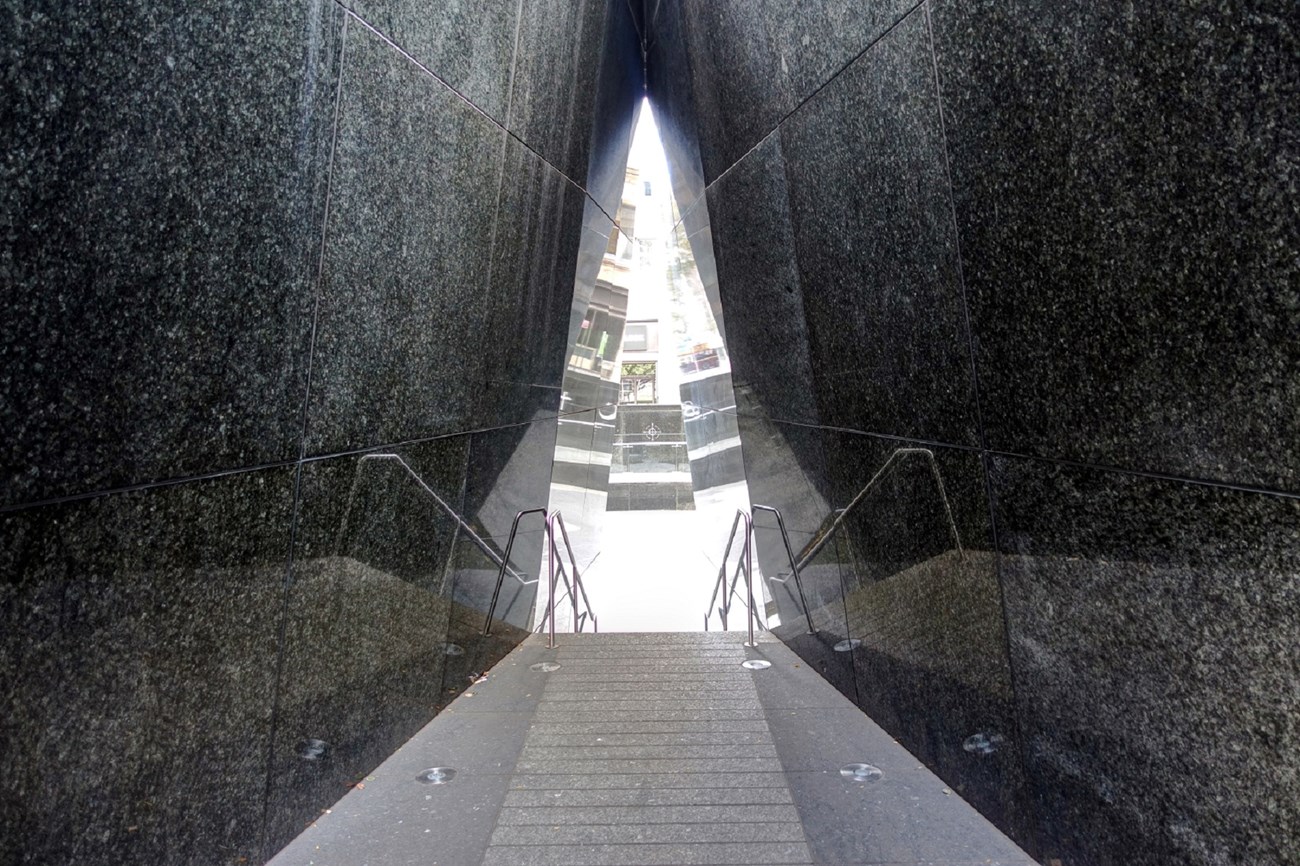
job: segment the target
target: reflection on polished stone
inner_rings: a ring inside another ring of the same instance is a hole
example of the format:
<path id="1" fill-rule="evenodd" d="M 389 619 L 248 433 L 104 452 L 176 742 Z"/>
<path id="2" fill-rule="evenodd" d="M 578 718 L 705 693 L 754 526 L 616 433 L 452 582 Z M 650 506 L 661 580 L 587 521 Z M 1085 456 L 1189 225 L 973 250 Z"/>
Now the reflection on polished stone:
<path id="1" fill-rule="evenodd" d="M 483 203 L 496 200 L 506 135 L 471 106 L 363 27 L 352 27 L 344 69 L 319 308 L 312 367 L 307 454 L 323 454 L 473 429 L 477 381 L 482 380 L 486 361 L 479 347 L 491 310 L 483 296 L 490 261 L 494 208 Z"/>
<path id="2" fill-rule="evenodd" d="M 271 734 L 279 612 L 283 609 L 285 562 L 292 510 L 293 470 L 281 468 L 37 508 L 0 516 L 0 688 L 0 863 L 203 863 L 215 849 L 256 860 Z"/>
<path id="3" fill-rule="evenodd" d="M 1284 863 L 1293 860 L 1300 807 L 1295 791 L 1300 752 L 1297 648 L 1300 634 L 1300 500 L 1011 458 L 998 458 L 993 465 L 1008 620 L 1029 774 L 1040 806 L 1045 853 L 1071 863 L 1204 863 L 1229 850 L 1239 862 Z"/>
<path id="4" fill-rule="evenodd" d="M 11 505 L 293 459 L 297 455 L 308 355 L 344 14 L 337 5 L 306 3 L 277 8 L 255 0 L 172 5 L 130 0 L 107 4 L 37 6 L 13 0 L 5 3 L 0 41 L 6 58 L 5 138 L 9 158 L 0 169 L 0 212 L 5 222 L 4 289 L 0 296 L 0 426 L 0 505 Z"/>
<path id="5" fill-rule="evenodd" d="M 451 607 L 445 573 L 456 535 L 468 441 L 455 436 L 381 456 L 346 457 L 307 463 L 302 471 L 275 745 L 268 845 L 272 853 L 292 838 L 322 809 L 326 808 L 431 718 L 442 703 Z M 303 761 L 294 746 L 307 737 L 331 743 L 326 760 Z"/>
<path id="6" fill-rule="evenodd" d="M 967 446 L 978 446 L 976 403 L 956 237 L 952 222 L 939 102 L 924 15 L 918 11 L 899 24 L 780 129 L 780 151 L 786 171 L 796 252 L 820 424 Z"/>
<path id="7" fill-rule="evenodd" d="M 1020 0 L 941 0 L 932 4 L 935 46 L 944 95 L 953 187 L 989 445 L 1000 450 L 1300 492 L 1300 316 L 1295 187 L 1300 155 L 1300 81 L 1295 63 L 1300 25 L 1294 6 L 1239 0 L 1216 10 L 1179 3 L 1135 15 L 1107 4 L 1062 5 Z"/>

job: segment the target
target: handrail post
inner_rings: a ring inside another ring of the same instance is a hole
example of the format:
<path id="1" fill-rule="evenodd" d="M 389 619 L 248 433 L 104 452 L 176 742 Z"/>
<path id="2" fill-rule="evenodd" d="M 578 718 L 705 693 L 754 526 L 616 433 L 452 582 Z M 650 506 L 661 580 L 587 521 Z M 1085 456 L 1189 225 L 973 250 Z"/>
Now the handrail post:
<path id="1" fill-rule="evenodd" d="M 775 515 L 792 570 L 792 574 L 795 580 L 800 602 L 805 616 L 807 628 L 807 634 L 812 635 L 816 634 L 811 617 L 809 608 L 802 585 L 799 567 L 788 536 L 781 512 L 776 507 L 754 504 L 752 507 L 754 511 L 769 511 Z"/>
<path id="2" fill-rule="evenodd" d="M 729 607 L 728 602 L 726 574 L 726 563 L 733 545 L 735 532 L 743 514 L 743 510 L 738 509 L 729 533 L 727 543 L 719 569 L 719 576 L 705 616 L 705 630 L 708 631 L 708 622 L 712 614 L 720 590 L 724 593 L 723 602 L 723 608 Z M 719 610 L 724 631 L 727 631 L 727 618 L 725 612 Z"/>
<path id="3" fill-rule="evenodd" d="M 547 513 L 545 508 L 540 508 L 521 511 L 517 513 L 513 521 L 504 554 L 502 559 L 499 573 L 485 621 L 483 636 L 489 636 L 493 614 L 497 606 L 502 586 L 508 566 L 510 556 L 520 520 L 524 516 L 534 513 L 541 513 L 545 517 Z"/>
<path id="4" fill-rule="evenodd" d="M 752 519 L 746 513 L 744 521 L 746 535 L 742 554 L 744 558 L 748 599 L 747 621 L 749 641 L 745 646 L 756 647 L 754 624 L 757 615 L 754 605 L 752 570 Z"/>
<path id="5" fill-rule="evenodd" d="M 571 594 L 573 598 L 575 625 L 575 634 L 580 631 L 578 612 L 577 594 L 580 593 L 588 615 L 593 623 L 593 633 L 598 633 L 598 620 L 592 608 L 578 569 L 571 542 L 567 534 L 567 528 L 561 512 L 557 510 L 554 514 L 555 521 L 558 523 L 574 575 L 573 580 L 574 585 Z"/>
<path id="6" fill-rule="evenodd" d="M 556 583 L 556 557 L 555 540 L 553 530 L 553 516 L 548 515 L 546 523 L 546 532 L 548 544 L 548 564 L 549 586 L 548 604 L 549 626 L 549 636 L 548 649 L 557 647 L 555 639 L 556 631 L 555 624 L 556 620 L 555 609 L 557 584 Z"/>

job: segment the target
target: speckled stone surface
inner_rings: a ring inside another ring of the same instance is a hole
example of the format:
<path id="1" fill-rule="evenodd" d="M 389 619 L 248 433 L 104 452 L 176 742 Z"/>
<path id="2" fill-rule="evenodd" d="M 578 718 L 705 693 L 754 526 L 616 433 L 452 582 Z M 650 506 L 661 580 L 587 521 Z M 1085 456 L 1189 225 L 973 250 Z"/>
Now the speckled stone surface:
<path id="1" fill-rule="evenodd" d="M 490 292 L 484 300 L 490 311 L 491 350 L 485 353 L 487 385 L 483 390 L 475 416 L 476 426 L 489 427 L 532 420 L 539 407 L 536 401 L 549 395 L 520 393 L 519 384 L 558 389 L 562 381 L 583 214 L 587 199 L 579 189 L 516 140 L 508 138 L 495 227 Z M 547 401 L 553 413 L 558 409 L 558 392 Z"/>
<path id="2" fill-rule="evenodd" d="M 1294 188 L 1300 181 L 1300 66 L 1300 31 L 1292 4 L 1267 2 L 1198 3 L 1123 12 L 1100 5 L 1063 6 L 1036 2 L 941 2 L 934 6 L 934 23 L 967 285 L 969 289 L 989 445 L 998 449 L 1296 491 L 1300 486 L 1300 259 Z"/>
<path id="3" fill-rule="evenodd" d="M 424 725 L 445 702 L 441 700 L 451 604 L 445 583 L 457 528 L 455 520 L 419 482 L 426 484 L 449 506 L 459 510 L 469 439 L 461 435 L 399 450 L 409 469 L 393 459 L 349 457 L 310 462 L 302 470 L 273 759 L 266 855 L 273 853 Z M 307 746 L 313 739 L 329 744 L 321 754 Z"/>
<path id="4" fill-rule="evenodd" d="M 494 215 L 505 133 L 367 29 L 353 25 L 348 32 L 309 403 L 307 454 L 320 454 L 471 429 L 485 363 L 481 342 L 489 321 L 488 274 Z"/>
<path id="5" fill-rule="evenodd" d="M 1043 829 L 1044 854 L 1071 864 L 1294 863 L 1300 820 L 1296 788 L 1300 750 L 1297 646 L 1300 640 L 1300 501 L 1001 457 L 993 464 L 1008 621 L 1027 758 Z"/>
<path id="6" fill-rule="evenodd" d="M 341 13 L 333 3 L 302 2 L 275 9 L 261 3 L 226 0 L 198 7 L 132 2 L 41 11 L 29 3 L 7 2 L 0 13 L 6 96 L 0 112 L 8 153 L 0 175 L 0 272 L 6 289 L 0 303 L 0 420 L 6 432 L 0 454 L 0 506 L 296 457 L 335 89 Z"/>
<path id="7" fill-rule="evenodd" d="M 860 641 L 852 650 L 859 706 L 1028 851 L 1035 848 L 1017 728 L 1016 711 L 981 457 L 976 452 L 937 448 L 906 452 L 917 445 L 839 431 L 826 431 L 826 453 L 837 509 L 847 507 L 862 490 L 868 490 L 845 517 L 838 551 L 850 639 Z"/>
<path id="8" fill-rule="evenodd" d="M 604 26 L 590 130 L 591 146 L 588 165 L 584 174 L 577 178 L 607 214 L 616 215 L 622 198 L 627 161 L 635 125 L 644 95 L 644 74 L 640 38 L 629 3 L 609 3 Z"/>
<path id="9" fill-rule="evenodd" d="M 772 419 L 816 423 L 818 419 L 799 274 L 790 219 L 779 139 L 772 136 L 709 190 L 708 197 L 721 303 L 725 315 L 733 378 L 737 388 L 748 387 L 753 401 Z"/>
<path id="10" fill-rule="evenodd" d="M 923 13 L 909 16 L 782 127 L 781 145 L 786 165 L 793 225 L 821 423 L 832 426 L 966 445 L 978 445 L 974 390 L 933 65 Z"/>
<path id="11" fill-rule="evenodd" d="M 606 27 L 606 13 L 616 5 L 598 0 L 523 0 L 508 128 L 570 178 L 580 182 L 586 177 L 591 145 L 591 135 Z"/>
<path id="12" fill-rule="evenodd" d="M 277 469 L 25 510 L 0 517 L 0 746 L 0 861 L 9 864 L 208 864 L 217 850 L 232 863 L 240 856 L 256 859 L 272 720 L 279 614 L 282 609 L 293 495 L 293 469 Z"/>
<path id="13" fill-rule="evenodd" d="M 480 109 L 503 124 L 506 118 L 519 6 L 518 0 L 479 0 L 473 3 L 444 0 L 344 0 L 344 4 L 360 18 L 390 39 Z"/>
<path id="14" fill-rule="evenodd" d="M 691 76 L 691 61 L 686 44 L 682 4 L 675 2 L 659 2 L 651 16 L 652 24 L 647 32 L 646 61 L 646 87 L 669 167 L 673 192 L 679 211 L 684 212 L 694 206 L 703 196 L 705 188 L 699 149 L 697 113 Z"/>
<path id="15" fill-rule="evenodd" d="M 795 4 L 772 0 L 756 3 L 740 0 L 686 0 L 683 4 L 700 133 L 700 149 L 705 179 L 710 183 L 776 127 L 778 122 L 898 21 L 915 3 L 910 0 L 812 0 Z"/>

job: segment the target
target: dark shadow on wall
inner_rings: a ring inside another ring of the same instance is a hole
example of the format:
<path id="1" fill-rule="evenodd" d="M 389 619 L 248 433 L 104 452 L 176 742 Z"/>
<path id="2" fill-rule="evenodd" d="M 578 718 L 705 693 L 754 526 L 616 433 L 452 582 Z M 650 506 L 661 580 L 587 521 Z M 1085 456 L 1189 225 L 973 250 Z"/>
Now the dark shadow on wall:
<path id="1" fill-rule="evenodd" d="M 546 499 L 581 236 L 610 223 L 609 176 L 621 175 L 642 83 L 639 39 L 627 4 L 564 0 L 487 0 L 470 8 L 300 0 L 284 8 L 236 0 L 193 6 L 141 1 L 100 8 L 6 8 L 0 38 L 12 66 L 4 125 L 20 158 L 0 169 L 7 291 L 0 305 L 0 415 L 7 427 L 0 490 L 0 861 L 7 863 L 258 863 L 270 857 L 521 639 L 529 626 L 542 540 L 535 533 L 519 541 L 491 639 L 480 633 L 512 514 Z"/>
<path id="2" fill-rule="evenodd" d="M 892 474 L 869 491 L 804 571 L 813 633 L 790 586 L 773 585 L 780 636 L 1031 854 L 1062 866 L 1292 862 L 1297 835 L 1295 691 L 1297 508 L 1295 406 L 1300 400 L 1300 308 L 1295 304 L 1297 224 L 1287 202 L 1297 167 L 1297 28 L 1291 11 L 1267 0 L 1243 0 L 1221 9 L 1070 7 L 1010 0 L 790 4 L 733 0 L 647 0 L 648 85 L 681 201 L 705 201 L 716 258 L 746 471 L 754 501 L 781 507 L 797 551 L 820 537 L 900 447 L 932 451 L 948 491 L 955 534 L 921 465 Z M 760 528 L 757 553 L 767 576 L 790 571 L 778 535 Z"/>

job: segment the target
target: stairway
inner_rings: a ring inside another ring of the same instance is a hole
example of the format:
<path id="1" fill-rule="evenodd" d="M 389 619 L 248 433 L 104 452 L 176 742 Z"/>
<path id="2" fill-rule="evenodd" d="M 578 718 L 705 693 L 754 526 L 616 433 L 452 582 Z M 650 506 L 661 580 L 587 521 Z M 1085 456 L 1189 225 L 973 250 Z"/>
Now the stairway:
<path id="1" fill-rule="evenodd" d="M 1004 863 L 1028 866 L 1034 862 L 773 637 L 746 648 L 741 633 L 560 635 L 557 649 L 547 649 L 541 636 L 531 637 L 274 858 L 274 866 L 683 866 L 699 864 L 836 864 Z M 840 768 L 857 762 L 871 769 L 846 776 Z M 765 670 L 741 667 L 748 658 L 771 663 Z"/>

